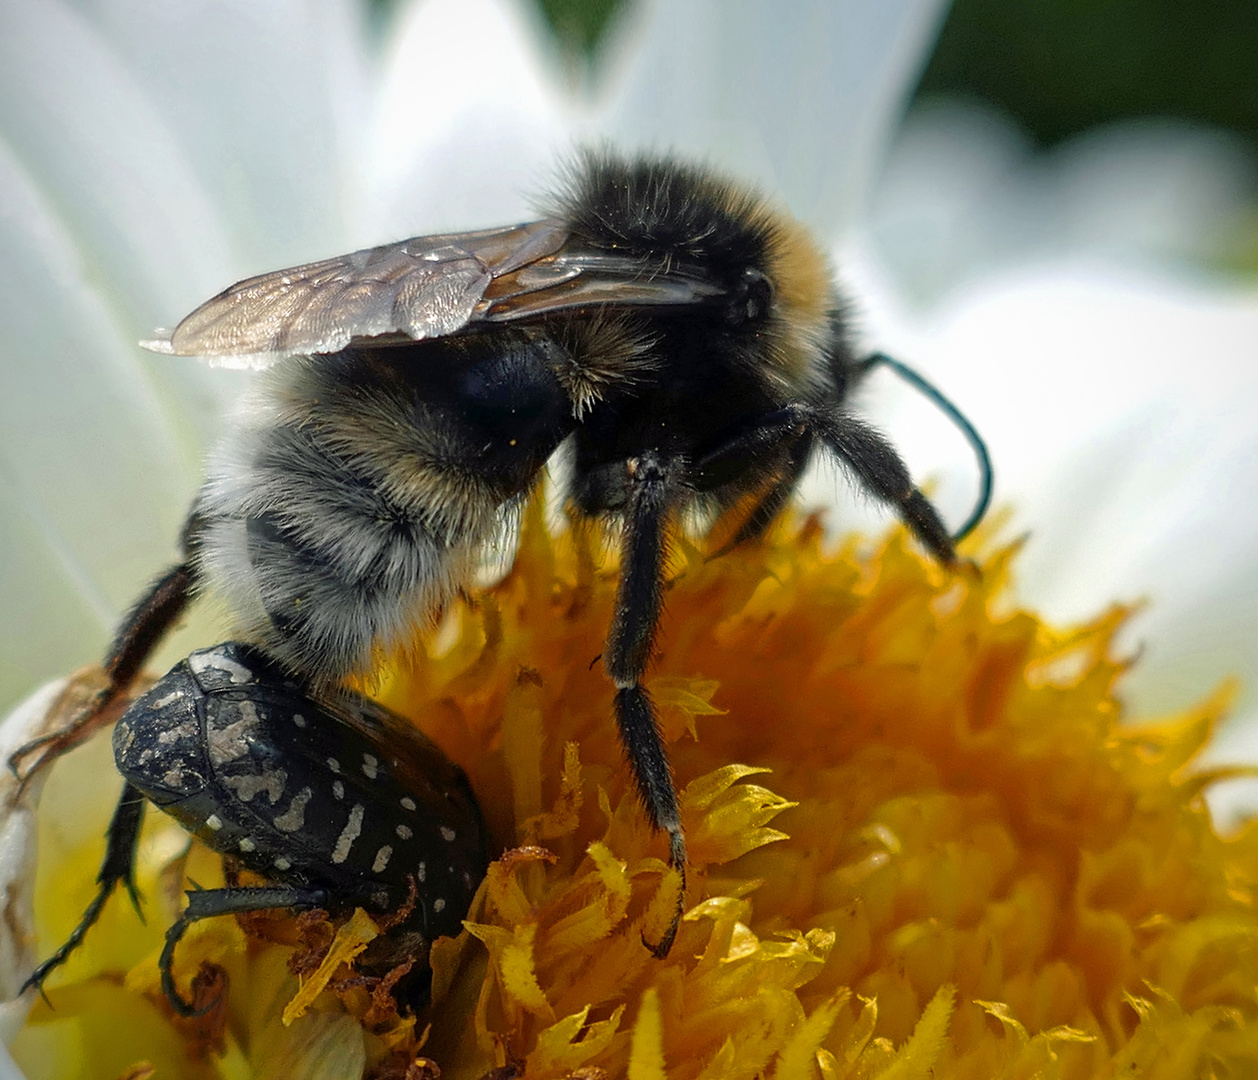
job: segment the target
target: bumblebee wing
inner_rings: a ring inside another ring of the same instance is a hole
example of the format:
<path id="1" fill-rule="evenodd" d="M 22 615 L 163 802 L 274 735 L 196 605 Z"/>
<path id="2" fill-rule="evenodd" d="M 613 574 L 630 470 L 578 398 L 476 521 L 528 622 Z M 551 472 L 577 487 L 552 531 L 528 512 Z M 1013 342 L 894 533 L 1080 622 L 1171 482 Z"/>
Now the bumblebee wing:
<path id="1" fill-rule="evenodd" d="M 561 250 L 496 277 L 475 310 L 475 320 L 485 322 L 503 322 L 531 318 L 566 309 L 611 305 L 629 307 L 685 306 L 699 304 L 725 294 L 728 289 L 693 268 L 670 262 L 650 262 L 639 255 L 604 251 L 584 244 L 577 238 L 571 238 Z"/>
<path id="2" fill-rule="evenodd" d="M 395 336 L 411 340 L 447 335 L 466 326 L 492 279 L 560 249 L 568 233 L 558 222 L 544 221 L 502 229 L 415 238 L 251 278 L 233 285 L 184 318 L 169 337 L 142 343 L 147 348 L 168 354 L 207 357 L 225 366 L 264 367 L 288 355 L 337 352 L 355 339 Z"/>
<path id="3" fill-rule="evenodd" d="M 547 220 L 498 230 L 422 237 L 242 280 L 186 316 L 168 338 L 141 343 L 148 349 L 173 355 L 206 357 L 222 366 L 265 367 L 286 356 L 335 352 L 360 339 L 386 344 L 454 334 L 472 324 L 524 320 L 571 308 L 603 306 L 673 306 L 700 303 L 725 291 L 697 272 L 670 263 L 651 263 L 639 255 L 598 249 L 571 235 L 562 222 Z"/>

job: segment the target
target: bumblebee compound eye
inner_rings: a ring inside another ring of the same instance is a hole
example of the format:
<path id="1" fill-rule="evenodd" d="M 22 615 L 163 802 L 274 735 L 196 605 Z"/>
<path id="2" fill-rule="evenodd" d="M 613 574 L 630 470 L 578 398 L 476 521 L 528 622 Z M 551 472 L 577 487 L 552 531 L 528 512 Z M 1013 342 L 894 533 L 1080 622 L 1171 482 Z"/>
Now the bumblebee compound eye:
<path id="1" fill-rule="evenodd" d="M 726 318 L 730 325 L 737 327 L 762 320 L 768 313 L 773 296 L 772 286 L 766 276 L 755 268 L 749 267 L 743 271 L 741 279 L 731 292 L 727 300 Z"/>

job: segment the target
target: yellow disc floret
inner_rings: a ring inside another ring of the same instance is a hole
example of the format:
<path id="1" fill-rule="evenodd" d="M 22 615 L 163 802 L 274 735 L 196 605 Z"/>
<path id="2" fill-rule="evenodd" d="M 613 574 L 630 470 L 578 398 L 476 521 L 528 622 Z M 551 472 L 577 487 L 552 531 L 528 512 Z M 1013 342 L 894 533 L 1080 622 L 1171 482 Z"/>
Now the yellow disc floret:
<path id="1" fill-rule="evenodd" d="M 374 931 L 349 921 L 300 972 L 305 991 L 287 965 L 298 931 L 208 924 L 180 950 L 185 975 L 212 959 L 232 976 L 215 1044 L 163 1010 L 155 974 L 156 931 L 132 931 L 133 948 L 92 938 L 50 993 L 57 1010 L 38 1005 L 13 1051 L 25 1063 L 56 1048 L 40 1032 L 62 1026 L 57 1077 L 96 1075 L 85 1061 L 161 1059 L 179 1076 L 265 1075 L 414 1077 L 481 1078 L 497 1067 L 531 1078 L 1161 1077 L 1258 1076 L 1258 830 L 1219 836 L 1201 797 L 1210 776 L 1191 764 L 1220 716 L 1226 694 L 1163 722 L 1124 725 L 1115 686 L 1125 667 L 1112 648 L 1122 608 L 1068 632 L 1001 605 L 1010 550 L 995 553 L 979 577 L 948 574 L 911 552 L 898 533 L 872 558 L 853 544 L 831 553 L 815 521 L 780 524 L 768 540 L 713 560 L 684 545 L 674 553 L 659 655 L 648 682 L 677 777 L 691 862 L 682 928 L 666 960 L 647 950 L 671 917 L 680 880 L 642 812 L 610 717 L 612 689 L 597 663 L 615 590 L 615 568 L 600 565 L 601 537 L 550 534 L 532 510 L 512 573 L 386 670 L 378 685 L 384 703 L 411 717 L 467 770 L 502 855 L 491 867 L 459 939 L 435 944 L 432 1004 L 411 1023 L 398 1018 L 343 964 Z M 170 845 L 148 844 L 141 884 L 151 898 L 173 866 Z M 96 851 L 41 875 L 39 904 L 63 881 L 91 877 Z M 147 1045 L 126 1025 L 94 1022 L 128 993 L 138 1001 Z M 203 1053 L 175 1069 L 181 1045 Z M 88 1050 L 89 1033 L 113 1048 Z"/>

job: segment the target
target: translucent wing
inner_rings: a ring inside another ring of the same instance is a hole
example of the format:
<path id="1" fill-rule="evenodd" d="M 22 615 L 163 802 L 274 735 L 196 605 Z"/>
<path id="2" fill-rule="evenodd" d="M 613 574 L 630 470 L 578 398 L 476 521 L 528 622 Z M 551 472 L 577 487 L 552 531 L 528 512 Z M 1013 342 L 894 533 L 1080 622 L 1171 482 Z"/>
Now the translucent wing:
<path id="1" fill-rule="evenodd" d="M 506 229 L 416 238 L 250 278 L 233 285 L 189 314 L 167 339 L 143 343 L 155 351 L 212 358 L 237 366 L 264 366 L 286 355 L 338 352 L 356 338 L 392 335 L 413 339 L 447 335 L 465 326 L 493 277 L 559 249 L 568 233 L 555 222 L 540 222 Z"/>
<path id="2" fill-rule="evenodd" d="M 150 350 L 176 355 L 205 357 L 222 366 L 264 367 L 288 355 L 337 352 L 358 339 L 413 340 L 450 335 L 472 324 L 526 319 L 562 309 L 610 303 L 649 306 L 693 303 L 723 293 L 717 285 L 675 267 L 648 266 L 641 257 L 595 249 L 572 237 L 563 222 L 546 220 L 497 230 L 419 237 L 251 278 L 235 284 L 190 313 L 168 337 L 141 343 Z"/>

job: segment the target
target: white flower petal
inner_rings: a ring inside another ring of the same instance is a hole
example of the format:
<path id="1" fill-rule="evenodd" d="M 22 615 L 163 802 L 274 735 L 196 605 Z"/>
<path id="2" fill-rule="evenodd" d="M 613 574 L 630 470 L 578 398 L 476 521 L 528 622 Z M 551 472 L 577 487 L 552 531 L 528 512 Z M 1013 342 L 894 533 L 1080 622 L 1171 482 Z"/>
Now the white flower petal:
<path id="1" fill-rule="evenodd" d="M 571 130 L 564 119 L 565 103 L 541 67 L 541 56 L 517 6 L 502 0 L 430 0 L 411 6 L 400 20 L 389 49 L 372 127 L 360 207 L 362 232 L 384 241 L 410 235 L 502 225 L 534 217 L 528 201 L 552 176 L 557 155 L 570 150 Z"/>
<path id="2" fill-rule="evenodd" d="M 24 744 L 46 732 L 50 709 L 69 681 L 64 679 L 46 684 L 14 709 L 0 724 L 0 894 L 5 908 L 0 923 L 0 1003 L 0 1041 L 7 1045 L 19 1029 L 32 1002 L 29 995 L 20 1002 L 14 1001 L 20 984 L 36 965 L 35 934 L 31 908 L 36 858 L 36 830 L 35 807 L 47 774 L 38 775 L 19 793 L 18 781 L 7 766 L 10 755 Z"/>
<path id="3" fill-rule="evenodd" d="M 80 246 L 85 262 L 106 282 L 111 302 L 121 305 L 123 318 L 143 327 L 188 302 L 187 295 L 172 287 L 172 268 L 197 267 L 205 275 L 226 259 L 226 233 L 198 175 L 184 156 L 178 135 L 162 118 L 144 88 L 95 26 L 77 8 L 52 0 L 0 6 L 0 133 L 38 186 L 52 200 Z M 212 278 L 192 281 L 201 290 L 214 287 Z"/>
<path id="4" fill-rule="evenodd" d="M 174 5 L 165 0 L 95 0 L 92 18 L 176 139 L 231 234 L 240 274 L 272 269 L 275 259 L 301 261 L 333 253 L 345 242 L 345 225 L 362 155 L 361 117 L 367 106 L 365 14 L 352 0 L 274 0 L 263 5 L 244 0 Z M 179 313 L 208 295 L 204 293 L 185 301 Z"/>
<path id="5" fill-rule="evenodd" d="M 1111 600 L 1149 601 L 1123 635 L 1124 648 L 1144 654 L 1121 688 L 1133 717 L 1162 715 L 1198 700 L 1231 674 L 1241 676 L 1245 689 L 1216 760 L 1258 760 L 1258 425 L 1258 292 L 1125 273 L 1091 264 L 1060 264 L 996 277 L 971 287 L 929 316 L 908 312 L 883 294 L 866 306 L 873 339 L 929 376 L 960 406 L 988 443 L 996 468 L 996 505 L 1014 509 L 1011 532 L 1030 530 L 1029 542 L 1017 563 L 1018 599 L 1056 622 L 1085 620 Z M 975 469 L 965 447 L 913 392 L 883 385 L 875 411 L 919 476 L 945 476 L 940 501 L 953 522 L 965 514 Z M 1213 802 L 1228 817 L 1241 806 L 1258 807 L 1258 791 L 1229 786 Z M 874 275 L 863 275 L 862 297 L 877 295 Z"/>
<path id="6" fill-rule="evenodd" d="M 153 380 L 138 350 L 125 339 L 114 310 L 85 263 L 81 248 L 5 144 L 0 143 L 0 200 L 9 212 L 0 218 L 0 321 L 4 328 L 5 393 L 0 396 L 0 505 L 6 527 L 0 534 L 0 611 L 0 700 L 10 700 L 36 680 L 82 663 L 101 648 L 118 614 L 130 601 L 136 585 L 167 560 L 181 513 L 178 505 L 190 497 L 198 470 L 195 448 L 171 421 L 168 390 Z M 142 479 L 142 483 L 119 483 L 119 477 Z"/>
<path id="7" fill-rule="evenodd" d="M 863 227 L 900 286 L 920 302 L 933 302 L 979 279 L 1017 266 L 1088 255 L 1131 267 L 1213 262 L 1231 253 L 1235 227 L 1242 222 L 1254 190 L 1253 166 L 1242 144 L 1222 133 L 1184 124 L 1144 120 L 1113 124 L 1078 136 L 1047 152 L 1037 152 L 1012 120 L 992 110 L 949 102 L 915 109 L 895 141 Z"/>
<path id="8" fill-rule="evenodd" d="M 706 158 L 762 186 L 828 237 L 850 223 L 942 18 L 944 5 L 933 0 L 862 0 L 783 5 L 754 0 L 698 0 L 682 5 L 653 0 L 645 9 L 605 123 L 597 129 L 633 145 L 674 150 L 688 157 Z"/>

